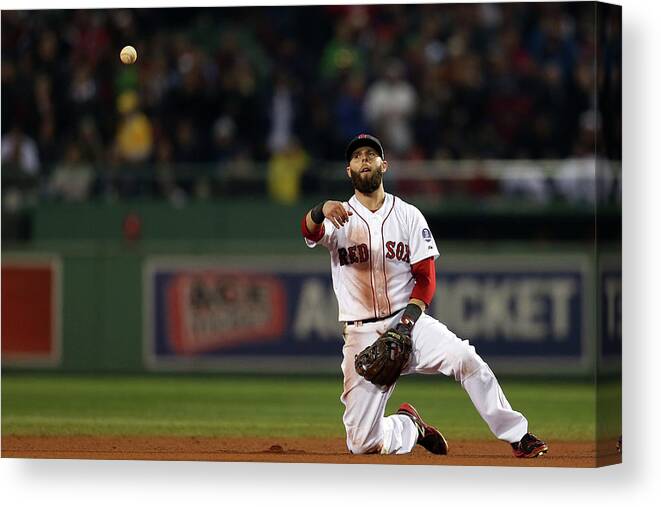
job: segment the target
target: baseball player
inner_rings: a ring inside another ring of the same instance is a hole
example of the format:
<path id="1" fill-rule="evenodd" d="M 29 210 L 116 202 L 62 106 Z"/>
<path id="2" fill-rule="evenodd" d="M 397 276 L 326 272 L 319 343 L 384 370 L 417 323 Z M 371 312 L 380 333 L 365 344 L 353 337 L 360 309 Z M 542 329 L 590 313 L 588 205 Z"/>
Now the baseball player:
<path id="1" fill-rule="evenodd" d="M 417 443 L 435 454 L 448 454 L 448 444 L 438 429 L 424 422 L 414 407 L 407 403 L 402 404 L 395 414 L 384 417 L 385 407 L 400 374 L 420 373 L 453 376 L 467 392 L 475 407 L 496 437 L 511 444 L 514 456 L 521 458 L 537 457 L 548 451 L 548 445 L 528 432 L 528 422 L 524 416 L 511 408 L 493 372 L 468 342 L 459 338 L 442 323 L 424 313 L 435 292 L 435 260 L 439 255 L 435 241 L 423 215 L 417 208 L 384 191 L 383 176 L 388 168 L 381 142 L 370 134 L 361 134 L 351 140 L 346 149 L 346 172 L 354 187 L 354 195 L 346 202 L 327 200 L 312 208 L 301 221 L 302 233 L 309 248 L 321 244 L 330 250 L 333 287 L 338 301 L 340 321 L 344 323 L 343 371 L 344 381 L 341 400 L 345 407 L 343 418 L 349 452 L 356 454 L 371 453 L 394 454 L 409 453 Z"/>

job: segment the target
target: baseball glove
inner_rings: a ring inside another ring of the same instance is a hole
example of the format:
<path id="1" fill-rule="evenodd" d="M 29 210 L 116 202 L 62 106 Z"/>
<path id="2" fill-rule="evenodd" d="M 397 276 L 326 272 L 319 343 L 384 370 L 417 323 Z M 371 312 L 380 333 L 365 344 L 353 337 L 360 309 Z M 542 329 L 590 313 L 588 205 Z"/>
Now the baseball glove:
<path id="1" fill-rule="evenodd" d="M 409 331 L 399 325 L 397 329 L 389 329 L 379 336 L 374 343 L 355 356 L 355 370 L 367 380 L 378 386 L 389 387 L 394 384 L 407 364 L 412 350 L 412 342 Z"/>

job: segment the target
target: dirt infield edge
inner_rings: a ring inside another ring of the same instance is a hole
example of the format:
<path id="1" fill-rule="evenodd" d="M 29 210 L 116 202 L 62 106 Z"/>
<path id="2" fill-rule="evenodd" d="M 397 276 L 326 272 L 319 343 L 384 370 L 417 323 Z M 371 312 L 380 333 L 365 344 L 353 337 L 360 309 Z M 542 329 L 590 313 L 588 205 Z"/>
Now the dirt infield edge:
<path id="1" fill-rule="evenodd" d="M 514 459 L 508 444 L 498 441 L 459 441 L 451 442 L 448 456 L 436 456 L 417 446 L 410 454 L 394 455 L 353 455 L 348 452 L 343 438 L 239 438 L 235 437 L 219 438 L 157 436 L 145 437 L 130 436 L 122 437 L 100 436 L 18 436 L 10 435 L 1 437 L 1 454 L 3 458 L 70 459 L 184 461 L 251 462 L 364 464 L 502 466 L 567 467 L 585 468 L 621 463 L 621 454 L 617 451 L 616 442 L 603 442 L 599 445 L 590 441 L 549 441 L 549 454 L 535 459 Z"/>

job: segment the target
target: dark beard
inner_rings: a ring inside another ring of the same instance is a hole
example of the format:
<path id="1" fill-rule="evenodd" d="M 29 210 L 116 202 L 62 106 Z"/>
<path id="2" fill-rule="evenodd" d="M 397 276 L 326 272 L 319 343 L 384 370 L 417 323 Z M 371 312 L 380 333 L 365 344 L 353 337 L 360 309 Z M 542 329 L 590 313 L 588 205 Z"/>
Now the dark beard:
<path id="1" fill-rule="evenodd" d="M 382 180 L 383 175 L 378 169 L 367 178 L 364 180 L 360 173 L 350 172 L 351 176 L 351 179 L 354 189 L 364 194 L 371 194 L 380 187 Z"/>

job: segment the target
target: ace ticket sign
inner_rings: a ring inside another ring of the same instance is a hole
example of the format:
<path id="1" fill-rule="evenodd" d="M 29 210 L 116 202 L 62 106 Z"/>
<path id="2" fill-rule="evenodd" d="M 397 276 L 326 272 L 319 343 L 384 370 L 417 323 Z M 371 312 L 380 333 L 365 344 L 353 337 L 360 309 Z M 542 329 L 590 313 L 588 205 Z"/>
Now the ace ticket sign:
<path id="1" fill-rule="evenodd" d="M 321 359 L 330 370 L 341 357 L 342 328 L 337 320 L 337 308 L 327 274 L 317 263 L 307 269 L 298 263 L 284 263 L 263 258 L 238 259 L 185 256 L 187 257 L 150 258 L 145 264 L 143 275 L 144 326 L 143 333 L 143 357 L 145 366 L 151 369 L 174 370 L 227 370 L 244 371 L 246 366 L 263 370 L 281 371 L 313 369 L 317 368 Z"/>
<path id="2" fill-rule="evenodd" d="M 156 274 L 154 278 L 159 339 L 156 344 L 158 353 L 173 353 L 177 355 L 191 355 L 226 351 L 239 347 L 272 342 L 282 333 L 284 321 L 284 299 L 282 283 L 274 277 L 257 273 L 228 271 L 222 269 L 193 271 L 163 271 Z"/>
<path id="3" fill-rule="evenodd" d="M 147 367 L 163 369 L 242 371 L 246 368 L 275 371 L 303 371 L 307 368 L 333 372 L 340 360 L 343 342 L 336 298 L 325 262 L 307 262 L 303 258 L 290 263 L 264 257 L 253 259 L 186 257 L 148 260 L 144 273 L 144 359 Z M 591 350 L 587 343 L 591 332 L 587 310 L 590 303 L 590 268 L 584 256 L 549 256 L 527 261 L 511 254 L 499 258 L 480 256 L 445 262 L 437 277 L 437 292 L 427 312 L 447 325 L 451 330 L 477 347 L 479 352 L 501 371 L 525 373 L 556 369 L 579 372 L 589 367 Z"/>

